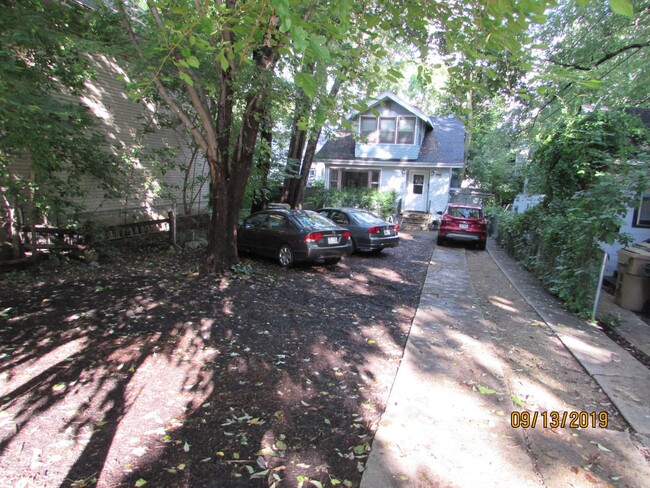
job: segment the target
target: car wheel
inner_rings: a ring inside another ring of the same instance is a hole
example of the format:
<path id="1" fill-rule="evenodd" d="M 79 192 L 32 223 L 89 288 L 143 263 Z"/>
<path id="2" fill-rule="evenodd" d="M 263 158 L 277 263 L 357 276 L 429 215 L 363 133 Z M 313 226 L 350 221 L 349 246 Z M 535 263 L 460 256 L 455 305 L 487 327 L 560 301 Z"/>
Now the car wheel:
<path id="1" fill-rule="evenodd" d="M 357 251 L 357 247 L 355 242 L 353 238 L 350 238 L 351 243 L 352 245 L 352 249 L 351 254 L 356 253 Z"/>
<path id="2" fill-rule="evenodd" d="M 440 236 L 438 236 L 436 240 L 436 244 L 439 246 L 443 246 L 444 242 L 444 238 Z"/>
<path id="3" fill-rule="evenodd" d="M 325 258 L 324 260 L 324 264 L 327 265 L 332 265 L 337 264 L 340 260 L 342 258 L 338 257 L 336 258 Z"/>
<path id="4" fill-rule="evenodd" d="M 279 264 L 283 267 L 290 267 L 294 262 L 294 254 L 292 249 L 288 244 L 283 244 L 278 251 L 278 258 Z"/>
<path id="5" fill-rule="evenodd" d="M 485 250 L 486 248 L 487 241 L 482 241 L 478 243 L 478 249 L 481 250 Z"/>

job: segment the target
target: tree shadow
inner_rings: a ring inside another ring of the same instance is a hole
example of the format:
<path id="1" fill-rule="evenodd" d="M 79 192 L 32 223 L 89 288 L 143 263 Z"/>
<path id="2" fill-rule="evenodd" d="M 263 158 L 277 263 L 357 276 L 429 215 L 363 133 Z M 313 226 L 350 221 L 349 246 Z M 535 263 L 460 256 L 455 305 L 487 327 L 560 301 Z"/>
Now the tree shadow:
<path id="1" fill-rule="evenodd" d="M 40 485 L 83 486 L 97 481 L 99 486 L 131 485 L 141 478 L 153 486 L 265 486 L 281 478 L 288 487 L 307 479 L 357 483 L 402 353 L 432 248 L 429 241 L 402 248 L 396 256 L 380 259 L 388 273 L 376 273 L 378 259 L 347 258 L 337 265 L 282 270 L 274 263 L 254 261 L 255 274 L 215 278 L 190 275 L 191 261 L 147 271 L 117 270 L 110 276 L 81 276 L 37 286 L 31 300 L 12 300 L 10 316 L 0 332 L 1 343 L 16 348 L 0 362 L 4 374 L 2 411 L 6 416 L 0 441 L 0 466 L 14 482 L 27 478 Z"/>

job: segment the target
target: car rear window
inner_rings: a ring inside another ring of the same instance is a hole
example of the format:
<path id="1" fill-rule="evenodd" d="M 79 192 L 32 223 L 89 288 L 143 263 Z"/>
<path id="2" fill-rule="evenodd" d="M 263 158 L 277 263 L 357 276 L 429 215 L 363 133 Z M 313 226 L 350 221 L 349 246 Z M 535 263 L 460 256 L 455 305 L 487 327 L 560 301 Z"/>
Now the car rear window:
<path id="1" fill-rule="evenodd" d="M 482 210 L 477 208 L 465 207 L 450 207 L 447 212 L 450 216 L 454 217 L 471 219 L 469 218 L 482 218 Z"/>
<path id="2" fill-rule="evenodd" d="M 381 218 L 374 214 L 370 212 L 362 211 L 353 212 L 353 214 L 357 220 L 361 223 L 373 224 L 385 222 Z"/>
<path id="3" fill-rule="evenodd" d="M 309 211 L 305 211 L 301 212 L 293 213 L 293 217 L 303 228 L 310 229 L 322 227 L 332 227 L 333 223 L 328 219 L 321 215 L 315 212 Z"/>

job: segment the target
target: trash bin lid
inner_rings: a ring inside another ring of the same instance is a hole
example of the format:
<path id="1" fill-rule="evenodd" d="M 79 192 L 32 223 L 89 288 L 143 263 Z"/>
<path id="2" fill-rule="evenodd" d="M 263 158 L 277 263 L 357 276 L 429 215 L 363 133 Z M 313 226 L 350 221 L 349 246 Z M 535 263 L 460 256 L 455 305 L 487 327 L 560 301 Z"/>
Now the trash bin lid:
<path id="1" fill-rule="evenodd" d="M 635 275 L 645 276 L 644 266 L 650 262 L 650 250 L 642 247 L 633 246 L 618 251 L 617 255 L 618 259 L 618 263 L 624 267 L 624 272 L 628 274 Z"/>

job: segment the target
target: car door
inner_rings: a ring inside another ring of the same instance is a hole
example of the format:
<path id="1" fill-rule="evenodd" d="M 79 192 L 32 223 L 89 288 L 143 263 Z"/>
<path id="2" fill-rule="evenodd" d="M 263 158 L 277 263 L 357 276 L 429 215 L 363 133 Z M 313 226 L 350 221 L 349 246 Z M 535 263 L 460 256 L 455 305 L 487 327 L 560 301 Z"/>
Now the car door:
<path id="1" fill-rule="evenodd" d="M 256 253 L 262 253 L 264 248 L 262 248 L 264 225 L 268 216 L 268 212 L 259 212 L 245 219 L 238 230 L 238 247 L 243 250 Z"/>

